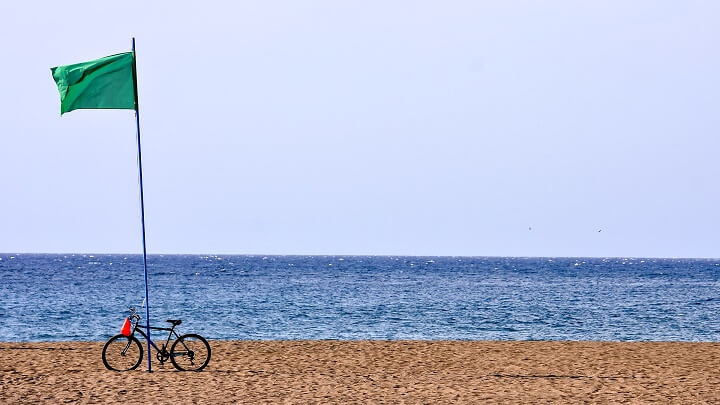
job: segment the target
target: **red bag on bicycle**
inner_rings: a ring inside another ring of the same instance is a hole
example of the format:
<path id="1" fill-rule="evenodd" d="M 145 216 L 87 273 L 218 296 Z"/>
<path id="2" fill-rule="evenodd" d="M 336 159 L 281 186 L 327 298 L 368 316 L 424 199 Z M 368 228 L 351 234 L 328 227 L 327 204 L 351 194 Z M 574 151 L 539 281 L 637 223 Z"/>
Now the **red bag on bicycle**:
<path id="1" fill-rule="evenodd" d="M 129 336 L 131 331 L 131 323 L 129 318 L 126 318 L 123 323 L 122 327 L 121 328 L 121 334 L 125 336 Z"/>

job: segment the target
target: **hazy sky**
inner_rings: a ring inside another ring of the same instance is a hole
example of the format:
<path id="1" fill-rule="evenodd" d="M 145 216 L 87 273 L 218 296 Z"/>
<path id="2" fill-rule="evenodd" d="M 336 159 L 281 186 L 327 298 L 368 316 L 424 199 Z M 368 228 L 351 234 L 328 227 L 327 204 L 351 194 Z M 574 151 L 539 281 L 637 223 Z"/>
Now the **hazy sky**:
<path id="1" fill-rule="evenodd" d="M 0 99 L 0 252 L 141 252 L 134 112 L 82 110 L 59 116 L 59 95 L 48 68 L 128 51 L 136 36 L 143 148 L 148 250 L 153 253 L 351 254 L 719 257 L 720 197 L 720 1 L 443 1 L 81 2 L 0 2 L 3 95 Z"/>

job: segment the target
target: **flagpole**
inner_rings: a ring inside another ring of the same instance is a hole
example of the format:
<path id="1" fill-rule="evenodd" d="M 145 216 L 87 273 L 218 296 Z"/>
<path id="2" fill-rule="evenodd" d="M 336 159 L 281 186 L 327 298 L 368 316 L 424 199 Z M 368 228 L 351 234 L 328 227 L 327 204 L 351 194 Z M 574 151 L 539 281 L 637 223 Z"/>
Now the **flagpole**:
<path id="1" fill-rule="evenodd" d="M 136 59 L 135 52 L 135 39 L 133 36 L 132 41 L 133 63 L 133 80 L 135 99 L 135 113 L 137 133 L 138 160 L 140 201 L 142 233 L 143 257 L 145 293 L 146 319 L 147 343 L 148 372 L 152 372 L 151 365 L 151 350 L 150 327 L 149 301 L 148 282 L 147 259 L 146 247 L 145 224 L 144 208 L 143 185 L 140 135 L 139 110 L 137 84 Z"/>

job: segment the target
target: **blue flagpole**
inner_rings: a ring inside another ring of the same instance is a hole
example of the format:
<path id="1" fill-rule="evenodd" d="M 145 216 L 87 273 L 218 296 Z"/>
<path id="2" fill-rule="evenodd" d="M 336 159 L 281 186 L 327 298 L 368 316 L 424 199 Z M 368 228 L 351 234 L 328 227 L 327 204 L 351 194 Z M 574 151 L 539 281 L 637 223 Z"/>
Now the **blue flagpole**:
<path id="1" fill-rule="evenodd" d="M 146 244 L 144 207 L 143 186 L 142 168 L 141 151 L 138 98 L 137 85 L 136 58 L 135 53 L 135 39 L 133 36 L 132 41 L 133 63 L 133 79 L 135 98 L 135 111 L 137 134 L 138 160 L 140 201 L 142 233 L 143 256 L 144 276 L 145 292 L 147 339 L 147 344 L 148 372 L 152 372 L 151 365 L 151 350 L 150 327 L 149 304 L 148 279 Z"/>

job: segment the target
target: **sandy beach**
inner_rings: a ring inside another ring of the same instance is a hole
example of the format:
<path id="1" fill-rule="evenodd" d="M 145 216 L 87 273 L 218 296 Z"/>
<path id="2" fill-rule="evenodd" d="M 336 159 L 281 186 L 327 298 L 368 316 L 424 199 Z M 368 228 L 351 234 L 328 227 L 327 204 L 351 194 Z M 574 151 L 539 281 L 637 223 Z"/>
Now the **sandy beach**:
<path id="1" fill-rule="evenodd" d="M 169 363 L 150 374 L 142 370 L 119 373 L 106 370 L 101 361 L 102 342 L 0 343 L 0 403 L 74 402 L 97 403 L 123 401 L 165 403 L 463 403 L 493 402 L 516 403 L 631 402 L 720 403 L 720 343 L 529 342 L 389 341 L 211 341 L 213 353 L 209 366 L 202 372 L 177 372 Z"/>

